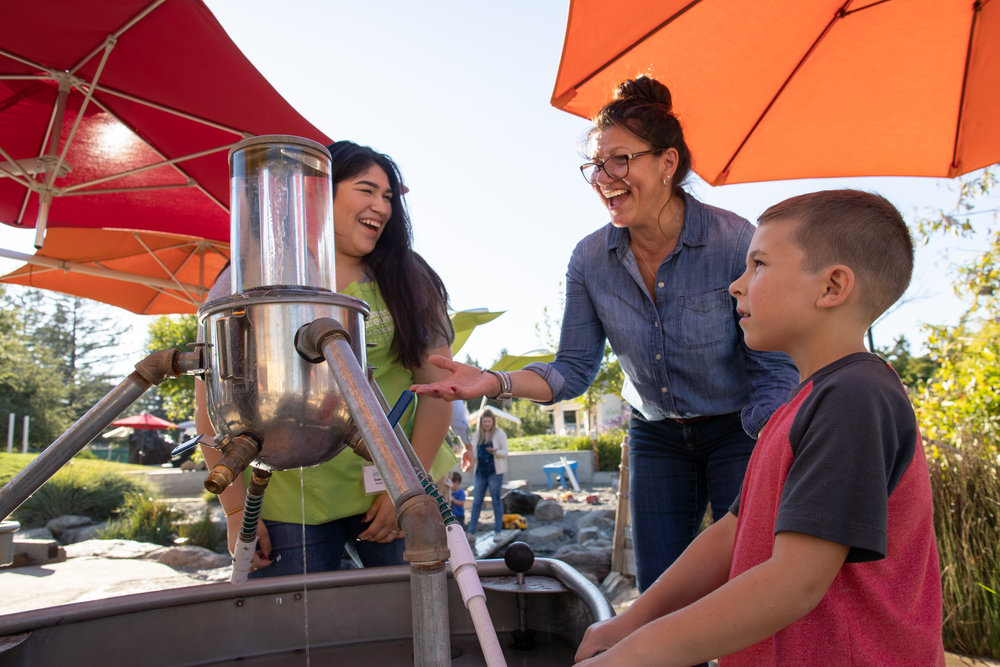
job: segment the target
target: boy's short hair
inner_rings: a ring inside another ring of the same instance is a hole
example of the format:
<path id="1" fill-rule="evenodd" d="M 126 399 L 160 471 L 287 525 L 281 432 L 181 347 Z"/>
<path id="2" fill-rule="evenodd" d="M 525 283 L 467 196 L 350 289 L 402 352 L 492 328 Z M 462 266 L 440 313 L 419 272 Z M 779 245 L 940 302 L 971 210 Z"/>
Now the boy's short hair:
<path id="1" fill-rule="evenodd" d="M 449 474 L 449 479 L 453 482 L 462 483 L 462 475 L 457 471 L 452 471 L 450 475 Z"/>
<path id="2" fill-rule="evenodd" d="M 874 321 L 906 291 L 912 275 L 914 256 L 913 243 L 905 222 L 897 209 L 886 198 L 874 193 L 845 189 L 823 191 L 792 197 L 770 207 L 758 219 L 759 226 L 780 219 L 796 220 L 799 224 L 794 238 L 805 254 L 805 270 L 815 272 L 834 264 L 845 264 L 853 270 L 860 290 L 860 302 L 870 323 Z"/>

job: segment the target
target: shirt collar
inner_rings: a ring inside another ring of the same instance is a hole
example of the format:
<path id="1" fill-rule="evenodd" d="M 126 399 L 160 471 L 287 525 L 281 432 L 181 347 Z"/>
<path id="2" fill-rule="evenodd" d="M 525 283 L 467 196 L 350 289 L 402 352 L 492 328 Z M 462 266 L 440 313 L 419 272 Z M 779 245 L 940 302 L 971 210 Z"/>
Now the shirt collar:
<path id="1" fill-rule="evenodd" d="M 678 245 L 695 246 L 705 245 L 707 241 L 707 228 L 705 222 L 704 205 L 686 192 L 681 189 L 680 194 L 685 200 L 685 215 Z M 627 229 L 616 227 L 609 224 L 609 232 L 607 240 L 607 252 L 613 252 L 617 251 L 620 256 L 628 247 L 630 238 Z"/>

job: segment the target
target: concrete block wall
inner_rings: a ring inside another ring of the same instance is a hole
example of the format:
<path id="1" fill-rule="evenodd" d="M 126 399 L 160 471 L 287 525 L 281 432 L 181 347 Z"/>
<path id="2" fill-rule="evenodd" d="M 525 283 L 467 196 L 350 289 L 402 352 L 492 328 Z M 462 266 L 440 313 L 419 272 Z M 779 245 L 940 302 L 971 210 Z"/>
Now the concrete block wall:
<path id="1" fill-rule="evenodd" d="M 505 481 L 510 480 L 524 480 L 530 483 L 534 490 L 547 490 L 547 477 L 543 469 L 544 465 L 551 463 L 558 463 L 563 456 L 568 460 L 577 462 L 576 475 L 580 483 L 592 484 L 594 473 L 594 455 L 592 451 L 586 450 L 577 451 L 554 450 L 550 451 L 526 452 L 511 452 L 508 456 L 508 471 L 504 477 Z"/>

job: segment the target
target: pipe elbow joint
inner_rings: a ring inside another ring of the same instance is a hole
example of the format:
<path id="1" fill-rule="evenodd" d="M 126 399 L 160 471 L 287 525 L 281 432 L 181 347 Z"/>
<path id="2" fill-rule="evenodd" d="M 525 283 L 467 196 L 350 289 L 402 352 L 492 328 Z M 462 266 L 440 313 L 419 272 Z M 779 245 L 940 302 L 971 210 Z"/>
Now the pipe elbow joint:
<path id="1" fill-rule="evenodd" d="M 398 522 L 406 538 L 406 548 L 404 552 L 404 559 L 411 564 L 445 561 L 450 554 L 443 522 L 436 502 L 429 496 L 425 494 L 410 498 L 403 503 L 398 514 Z"/>

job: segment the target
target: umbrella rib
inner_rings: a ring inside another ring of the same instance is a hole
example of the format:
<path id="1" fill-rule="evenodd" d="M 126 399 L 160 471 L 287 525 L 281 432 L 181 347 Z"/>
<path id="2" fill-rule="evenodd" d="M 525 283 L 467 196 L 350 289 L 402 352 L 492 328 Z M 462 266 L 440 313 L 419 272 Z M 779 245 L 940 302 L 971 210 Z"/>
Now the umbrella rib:
<path id="1" fill-rule="evenodd" d="M 227 144 L 199 152 L 169 159 L 156 151 L 164 160 L 126 171 L 113 174 L 89 181 L 65 187 L 62 192 L 69 193 L 84 188 L 166 166 L 173 167 L 179 162 L 195 159 L 223 151 L 228 151 L 233 144 Z M 158 186 L 149 186 L 149 188 L 128 188 L 128 190 L 143 189 L 152 189 L 156 187 L 182 187 L 191 186 L 195 180 L 179 169 L 177 171 L 187 178 L 188 182 L 184 184 L 178 184 Z"/>
<path id="2" fill-rule="evenodd" d="M 793 79 L 820 44 L 831 31 L 836 22 L 844 18 L 849 12 L 848 7 L 853 0 L 847 0 L 834 14 L 832 18 L 795 65 L 734 151 L 722 169 L 711 181 L 712 185 L 725 184 L 731 166 L 746 144 Z M 879 4 L 888 0 L 880 0 Z"/>
<path id="3" fill-rule="evenodd" d="M 114 42 L 121 36 L 166 0 L 155 0 L 149 5 L 148 5 L 114 32 L 110 34 L 103 44 L 97 46 L 89 53 L 80 60 L 69 72 L 75 73 L 94 57 L 98 52 L 107 47 L 108 41 Z"/>
<path id="4" fill-rule="evenodd" d="M 132 236 L 146 251 L 152 258 L 155 263 L 160 266 L 162 270 L 166 273 L 170 281 L 172 281 L 177 287 L 180 290 L 190 298 L 194 300 L 194 298 L 171 270 L 167 268 L 165 264 L 160 259 L 140 237 L 137 233 L 133 233 Z"/>
<path id="5" fill-rule="evenodd" d="M 703 0 L 692 0 L 689 4 L 679 10 L 646 33 L 621 50 L 617 54 L 610 58 L 600 67 L 573 86 L 573 90 L 577 90 L 606 69 L 619 60 L 619 59 L 651 37 L 665 26 L 669 24 L 677 19 L 698 4 Z"/>
<path id="6" fill-rule="evenodd" d="M 189 181 L 195 181 L 195 187 L 218 206 L 222 210 L 228 214 L 229 208 L 211 193 L 207 191 L 204 187 L 183 170 L 178 164 L 171 164 L 170 166 Z M 104 106 L 98 98 L 93 101 L 103 110 L 112 116 L 122 124 L 128 126 L 112 110 Z M 158 155 L 165 160 L 167 160 L 166 156 L 156 147 L 146 140 L 146 145 Z M 238 142 L 225 146 L 226 150 Z M 243 137 L 250 136 L 244 134 Z M 192 155 L 187 158 L 191 159 Z"/>
<path id="7" fill-rule="evenodd" d="M 954 177 L 961 174 L 958 162 L 959 143 L 961 138 L 962 124 L 966 101 L 966 91 L 971 65 L 973 44 L 980 21 L 983 4 L 976 1 L 973 5 L 973 13 L 970 28 L 962 80 L 958 112 L 956 120 L 955 133 L 951 163 L 949 167 L 949 176 Z"/>

